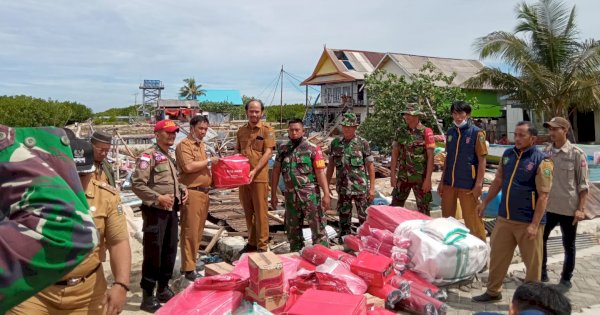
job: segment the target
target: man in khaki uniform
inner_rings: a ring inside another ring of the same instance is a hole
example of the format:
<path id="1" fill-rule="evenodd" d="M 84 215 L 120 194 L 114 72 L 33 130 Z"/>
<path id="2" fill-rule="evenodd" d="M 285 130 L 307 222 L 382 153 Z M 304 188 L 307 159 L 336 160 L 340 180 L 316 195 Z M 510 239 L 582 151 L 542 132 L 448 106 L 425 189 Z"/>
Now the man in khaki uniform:
<path id="1" fill-rule="evenodd" d="M 120 201 L 118 191 L 108 184 L 94 179 L 94 168 L 92 147 L 89 143 L 75 137 L 69 129 L 68 133 L 77 168 L 95 224 L 99 233 L 99 244 L 94 250 L 83 262 L 57 282 L 11 310 L 8 314 L 30 315 L 45 314 L 107 314 L 111 315 L 120 313 L 126 300 L 126 294 L 128 290 L 131 267 L 131 254 L 128 231 L 124 214 L 119 205 Z M 105 260 L 105 252 L 108 247 L 110 254 L 110 263 L 114 278 L 111 288 L 107 290 L 107 284 L 101 263 Z"/>
<path id="2" fill-rule="evenodd" d="M 181 239 L 180 244 L 182 265 L 181 270 L 189 281 L 193 281 L 197 277 L 196 270 L 197 255 L 204 227 L 208 212 L 209 200 L 208 192 L 212 183 L 211 172 L 212 164 L 217 163 L 219 158 L 211 153 L 203 141 L 209 126 L 209 120 L 204 116 L 199 115 L 192 118 L 190 122 L 190 134 L 176 146 L 176 157 L 177 165 L 180 171 L 179 182 L 187 186 L 189 197 L 187 202 L 181 211 Z"/>
<path id="3" fill-rule="evenodd" d="M 265 167 L 271 157 L 275 143 L 274 130 L 269 126 L 265 125 L 261 122 L 261 118 L 264 112 L 264 105 L 262 101 L 253 99 L 245 104 L 245 108 L 248 119 L 248 123 L 238 129 L 236 147 L 238 152 L 245 156 L 249 159 L 251 166 L 250 176 L 251 184 L 240 187 L 239 194 L 241 203 L 245 213 L 248 231 L 248 242 L 240 253 L 255 251 L 268 251 L 268 245 L 269 230 L 268 221 L 268 167 Z"/>
<path id="4" fill-rule="evenodd" d="M 512 260 L 515 249 L 518 245 L 526 270 L 526 282 L 535 282 L 540 280 L 543 244 L 542 237 L 546 220 L 545 212 L 549 193 L 552 187 L 553 169 L 553 164 L 551 160 L 547 159 L 544 153 L 535 147 L 537 131 L 530 122 L 523 121 L 516 124 L 515 132 L 515 146 L 504 151 L 500 165 L 485 200 L 476 209 L 481 217 L 485 209 L 502 189 L 502 199 L 499 206 L 497 220 L 490 240 L 490 260 L 489 277 L 487 283 L 487 290 L 484 294 L 472 297 L 472 301 L 481 303 L 502 301 L 502 284 Z"/>
<path id="5" fill-rule="evenodd" d="M 114 178 L 113 169 L 106 159 L 107 155 L 111 148 L 112 144 L 112 136 L 106 133 L 99 131 L 95 131 L 90 140 L 93 146 L 94 156 L 94 160 L 96 169 L 94 173 L 94 179 L 95 179 L 101 182 L 105 182 L 112 186 L 112 187 L 116 187 Z"/>
<path id="6" fill-rule="evenodd" d="M 555 117 L 543 124 L 549 131 L 552 143 L 543 150 L 554 162 L 554 179 L 547 209 L 547 221 L 543 236 L 543 257 L 541 278 L 542 282 L 549 282 L 547 271 L 547 241 L 552 230 L 558 225 L 560 226 L 564 251 L 564 260 L 562 274 L 557 288 L 564 293 L 572 287 L 571 280 L 575 266 L 576 249 L 575 245 L 578 222 L 586 217 L 584 211 L 586 204 L 589 186 L 588 179 L 587 157 L 584 151 L 574 145 L 566 138 L 571 127 L 570 122 L 562 117 Z"/>
<path id="7" fill-rule="evenodd" d="M 172 276 L 177 253 L 178 233 L 179 220 L 177 215 L 180 205 L 185 203 L 187 199 L 187 190 L 185 186 L 179 183 L 175 159 L 169 154 L 169 149 L 174 143 L 179 128 L 172 120 L 163 120 L 156 123 L 154 130 L 156 137 L 156 144 L 149 149 L 142 152 L 138 159 L 136 168 L 132 176 L 132 190 L 142 201 L 141 207 L 143 222 L 143 257 L 141 287 L 143 291 L 143 297 L 140 309 L 153 313 L 174 296 L 173 291 L 169 288 L 168 283 Z M 155 297 L 153 292 L 158 282 L 158 288 Z"/>

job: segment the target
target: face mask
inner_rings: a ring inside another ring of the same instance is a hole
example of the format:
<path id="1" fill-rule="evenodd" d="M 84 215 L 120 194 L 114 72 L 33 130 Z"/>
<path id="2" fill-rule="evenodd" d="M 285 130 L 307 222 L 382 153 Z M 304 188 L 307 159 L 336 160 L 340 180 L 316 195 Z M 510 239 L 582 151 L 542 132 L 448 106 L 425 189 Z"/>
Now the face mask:
<path id="1" fill-rule="evenodd" d="M 302 140 L 302 137 L 301 137 L 297 139 L 290 139 L 290 142 L 291 140 L 293 146 L 295 147 L 299 145 Z"/>
<path id="2" fill-rule="evenodd" d="M 454 123 L 456 127 L 460 128 L 466 125 L 467 124 L 467 120 L 463 120 L 460 124 L 457 124 L 454 120 L 453 123 Z"/>

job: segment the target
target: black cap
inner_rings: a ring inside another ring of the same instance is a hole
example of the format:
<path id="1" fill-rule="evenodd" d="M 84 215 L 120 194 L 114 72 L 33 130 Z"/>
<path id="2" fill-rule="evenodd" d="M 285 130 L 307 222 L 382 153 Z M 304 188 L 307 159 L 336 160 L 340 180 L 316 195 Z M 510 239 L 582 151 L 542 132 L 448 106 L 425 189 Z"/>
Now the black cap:
<path id="1" fill-rule="evenodd" d="M 101 131 L 95 131 L 92 136 L 91 139 L 101 143 L 112 144 L 112 136 L 109 134 L 105 133 Z"/>
<path id="2" fill-rule="evenodd" d="M 93 148 L 91 143 L 82 139 L 76 137 L 72 130 L 65 128 L 63 128 L 68 136 L 74 160 L 78 173 L 90 173 L 95 171 L 95 165 L 94 161 Z"/>

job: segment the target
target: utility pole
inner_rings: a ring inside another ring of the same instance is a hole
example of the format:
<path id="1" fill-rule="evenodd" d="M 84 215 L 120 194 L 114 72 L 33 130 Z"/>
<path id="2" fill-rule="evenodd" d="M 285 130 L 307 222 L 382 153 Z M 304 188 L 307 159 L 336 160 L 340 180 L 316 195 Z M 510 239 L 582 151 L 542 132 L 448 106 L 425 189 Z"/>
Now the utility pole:
<path id="1" fill-rule="evenodd" d="M 283 110 L 283 80 L 284 70 L 283 65 L 282 65 L 280 73 L 280 129 L 282 124 Z"/>

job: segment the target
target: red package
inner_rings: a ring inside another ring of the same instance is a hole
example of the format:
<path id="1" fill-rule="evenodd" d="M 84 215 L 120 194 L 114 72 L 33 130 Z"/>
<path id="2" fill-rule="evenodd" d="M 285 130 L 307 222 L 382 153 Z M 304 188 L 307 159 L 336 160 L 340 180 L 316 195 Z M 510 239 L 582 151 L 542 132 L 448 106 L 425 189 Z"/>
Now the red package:
<path id="1" fill-rule="evenodd" d="M 212 172 L 213 186 L 216 188 L 232 188 L 250 184 L 249 172 L 250 174 L 250 166 L 248 158 L 247 158 L 239 154 L 234 155 L 221 158 L 212 168 Z"/>
<path id="2" fill-rule="evenodd" d="M 388 257 L 367 252 L 361 252 L 356 260 L 352 263 L 351 268 L 352 272 L 364 279 L 370 286 L 383 287 L 384 285 L 393 274 L 393 261 Z"/>
<path id="3" fill-rule="evenodd" d="M 236 274 L 231 273 L 227 274 L 205 277 L 199 278 L 194 281 L 194 288 L 198 290 L 205 290 L 226 291 L 233 290 L 238 291 L 244 293 L 247 286 L 248 288 L 248 279 L 242 279 L 242 277 Z"/>
<path id="4" fill-rule="evenodd" d="M 366 315 L 366 298 L 362 295 L 356 295 L 325 291 L 310 289 L 297 299 L 297 300 L 288 311 L 288 315 L 302 315 L 325 314 L 337 314 L 360 315 Z"/>
<path id="5" fill-rule="evenodd" d="M 391 232 L 387 230 L 376 229 L 372 229 L 371 231 L 371 235 L 375 238 L 379 240 L 383 243 L 394 244 L 394 239 L 399 237 L 396 236 Z"/>
<path id="6" fill-rule="evenodd" d="M 362 249 L 362 241 L 357 236 L 353 235 L 346 235 L 344 238 L 344 245 L 346 246 L 355 252 L 360 252 Z"/>
<path id="7" fill-rule="evenodd" d="M 185 315 L 201 314 L 212 315 L 219 315 L 227 313 L 233 313 L 239 306 L 243 297 L 242 293 L 238 291 L 207 291 L 195 289 L 195 286 L 190 286 L 173 297 L 156 312 L 157 315 L 168 315 L 172 314 Z"/>
<path id="8" fill-rule="evenodd" d="M 300 253 L 301 257 L 305 259 L 312 264 L 317 266 L 323 264 L 329 256 L 324 252 L 320 250 L 315 246 L 310 246 L 302 249 Z"/>
<path id="9" fill-rule="evenodd" d="M 378 254 L 388 257 L 391 257 L 394 245 L 390 243 L 384 243 L 376 238 L 372 236 L 367 236 L 361 238 L 363 245 L 363 250 L 371 253 Z"/>
<path id="10" fill-rule="evenodd" d="M 388 309 L 394 309 L 395 305 L 402 299 L 409 297 L 404 290 L 404 292 L 399 289 L 388 284 L 387 284 L 382 287 L 378 287 L 370 286 L 368 292 L 368 293 L 372 295 L 380 298 L 384 300 L 385 304 Z"/>
<path id="11" fill-rule="evenodd" d="M 442 315 L 446 314 L 448 308 L 446 304 L 438 300 L 419 291 L 410 290 L 412 291 L 409 297 L 401 300 L 398 304 L 402 309 L 413 312 L 421 314 L 432 314 L 430 315 L 438 314 Z"/>
<path id="12" fill-rule="evenodd" d="M 357 235 L 358 237 L 365 236 L 370 236 L 371 234 L 371 229 L 369 224 L 366 220 L 363 224 L 358 227 L 357 231 Z"/>
<path id="13" fill-rule="evenodd" d="M 402 223 L 409 220 L 431 220 L 431 217 L 428 216 L 417 211 L 407 209 L 402 207 L 382 206 L 370 206 L 367 211 L 368 214 L 366 223 L 372 228 L 388 230 L 389 231 L 394 232 L 397 227 Z"/>

